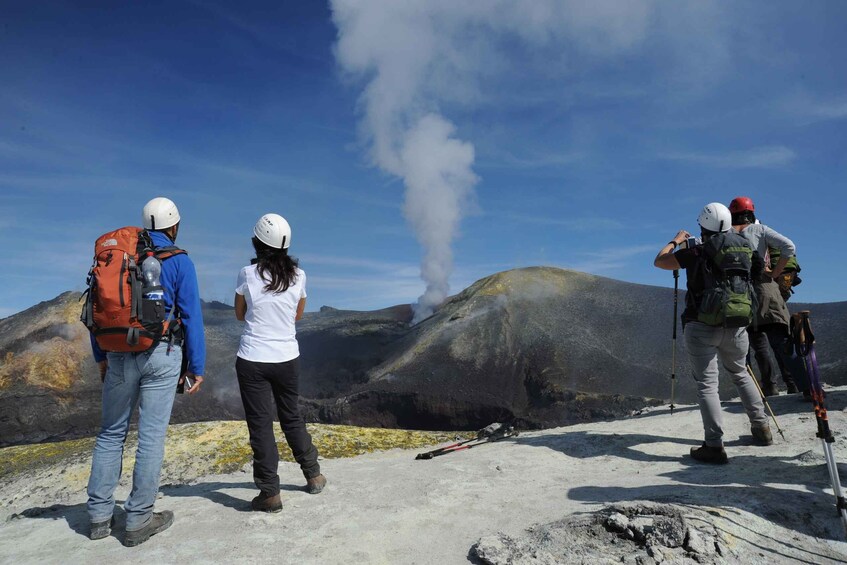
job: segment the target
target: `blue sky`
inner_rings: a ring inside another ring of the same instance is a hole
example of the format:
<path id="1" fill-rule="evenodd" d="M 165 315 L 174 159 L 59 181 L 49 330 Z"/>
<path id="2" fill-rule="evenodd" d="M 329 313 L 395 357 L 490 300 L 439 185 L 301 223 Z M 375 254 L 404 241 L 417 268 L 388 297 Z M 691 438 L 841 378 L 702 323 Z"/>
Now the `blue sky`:
<path id="1" fill-rule="evenodd" d="M 295 2 L 3 2 L 0 11 L 0 231 L 6 254 L 0 274 L 0 317 L 83 286 L 95 237 L 113 227 L 138 224 L 141 206 L 155 195 L 172 197 L 184 217 L 179 240 L 196 262 L 203 298 L 231 302 L 237 270 L 249 261 L 251 226 L 266 211 L 284 215 L 293 227 L 292 249 L 308 275 L 309 307 L 368 309 L 415 301 L 426 289 L 421 277 L 422 246 L 443 214 L 455 214 L 445 242 L 426 243 L 452 252 L 451 294 L 484 276 L 515 267 L 549 264 L 643 284 L 671 286 L 671 275 L 651 267 L 655 252 L 681 228 L 696 230 L 696 217 L 703 204 L 746 194 L 755 200 L 761 220 L 796 241 L 804 279 L 795 301 L 846 301 L 847 262 L 841 260 L 847 205 L 847 35 L 847 4 L 841 2 L 679 3 L 657 2 L 397 2 L 336 0 L 333 4 Z M 423 116 L 435 117 L 447 146 L 464 157 L 450 164 L 462 178 L 454 207 L 440 208 L 446 198 L 413 178 L 441 148 L 424 144 L 414 159 L 398 162 Z M 434 204 L 433 216 L 418 216 L 416 207 Z"/>

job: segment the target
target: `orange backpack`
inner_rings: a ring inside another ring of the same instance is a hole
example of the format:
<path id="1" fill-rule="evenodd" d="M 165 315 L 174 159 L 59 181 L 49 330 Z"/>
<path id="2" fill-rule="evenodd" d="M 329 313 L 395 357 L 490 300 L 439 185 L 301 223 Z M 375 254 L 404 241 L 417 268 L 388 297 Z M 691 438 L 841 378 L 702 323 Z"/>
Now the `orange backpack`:
<path id="1" fill-rule="evenodd" d="M 161 261 L 186 251 L 174 246 L 155 248 L 146 229 L 135 227 L 124 227 L 103 235 L 96 240 L 93 264 L 87 279 L 88 288 L 83 295 L 86 299 L 80 319 L 93 334 L 99 347 L 106 352 L 139 352 L 148 350 L 173 331 L 171 320 L 173 309 L 166 315 L 162 286 L 146 287 L 142 273 L 142 263 L 150 259 Z"/>

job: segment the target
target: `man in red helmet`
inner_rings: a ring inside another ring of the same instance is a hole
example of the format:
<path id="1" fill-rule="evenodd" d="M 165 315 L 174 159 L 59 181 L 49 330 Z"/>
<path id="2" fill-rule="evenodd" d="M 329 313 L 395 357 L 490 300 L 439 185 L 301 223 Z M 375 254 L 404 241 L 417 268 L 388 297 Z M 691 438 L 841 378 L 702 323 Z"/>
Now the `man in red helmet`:
<path id="1" fill-rule="evenodd" d="M 732 200 L 729 207 L 732 217 L 733 229 L 742 234 L 766 261 L 765 273 L 754 284 L 758 303 L 756 324 L 748 328 L 750 342 L 759 370 L 763 393 L 767 396 L 777 395 L 778 391 L 774 377 L 774 371 L 769 352 L 772 348 L 776 356 L 781 354 L 784 344 L 789 335 L 789 312 L 777 282 L 789 260 L 794 257 L 796 249 L 792 241 L 778 232 L 756 221 L 754 203 L 749 197 L 741 196 Z M 798 389 L 788 369 L 782 369 L 782 378 L 789 393 L 796 393 Z M 767 259 L 769 248 L 779 249 L 780 253 L 779 259 L 770 271 L 767 266 L 771 262 Z"/>

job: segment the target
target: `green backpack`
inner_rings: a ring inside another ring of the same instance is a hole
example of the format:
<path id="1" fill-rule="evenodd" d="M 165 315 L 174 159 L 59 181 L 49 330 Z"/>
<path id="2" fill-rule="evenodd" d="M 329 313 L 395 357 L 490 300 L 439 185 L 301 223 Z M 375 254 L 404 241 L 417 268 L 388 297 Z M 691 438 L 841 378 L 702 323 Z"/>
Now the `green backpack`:
<path id="1" fill-rule="evenodd" d="M 745 237 L 732 230 L 711 237 L 703 244 L 704 256 L 703 260 L 704 288 L 698 312 L 698 321 L 709 325 L 731 328 L 745 327 L 751 324 L 755 318 L 756 303 L 751 274 L 753 249 Z"/>

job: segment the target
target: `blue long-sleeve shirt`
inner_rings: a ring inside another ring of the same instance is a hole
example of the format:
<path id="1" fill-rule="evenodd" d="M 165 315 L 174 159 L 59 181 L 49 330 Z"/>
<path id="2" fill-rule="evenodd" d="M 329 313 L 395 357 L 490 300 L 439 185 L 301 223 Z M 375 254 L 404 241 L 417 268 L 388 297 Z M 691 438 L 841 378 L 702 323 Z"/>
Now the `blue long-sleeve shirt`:
<path id="1" fill-rule="evenodd" d="M 180 315 L 185 335 L 185 350 L 188 360 L 188 371 L 197 375 L 204 375 L 206 354 L 204 328 L 196 271 L 193 262 L 187 254 L 178 254 L 163 261 L 160 281 L 164 290 L 166 311 L 170 312 L 172 305 L 176 302 L 174 317 Z M 164 247 L 174 245 L 165 233 L 151 231 L 150 235 L 155 247 Z M 99 362 L 106 359 L 106 355 L 97 345 L 92 333 L 91 341 L 95 360 Z"/>

